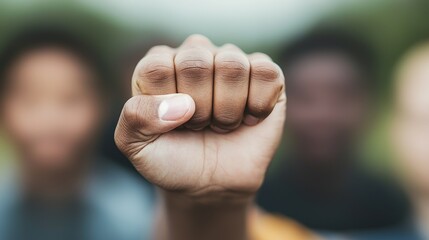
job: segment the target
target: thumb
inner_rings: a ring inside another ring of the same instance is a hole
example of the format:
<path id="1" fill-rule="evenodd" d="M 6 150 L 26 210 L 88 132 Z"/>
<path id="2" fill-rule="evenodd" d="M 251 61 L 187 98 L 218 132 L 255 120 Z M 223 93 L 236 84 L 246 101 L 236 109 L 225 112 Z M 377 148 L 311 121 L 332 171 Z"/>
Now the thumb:
<path id="1" fill-rule="evenodd" d="M 160 134 L 173 130 L 186 122 L 192 117 L 195 111 L 195 104 L 192 98 L 186 94 L 171 94 L 167 95 L 139 95 L 129 99 L 123 108 L 115 133 L 115 141 L 120 150 L 128 155 L 130 149 L 135 149 L 132 145 L 137 143 L 144 146 L 154 140 Z"/>

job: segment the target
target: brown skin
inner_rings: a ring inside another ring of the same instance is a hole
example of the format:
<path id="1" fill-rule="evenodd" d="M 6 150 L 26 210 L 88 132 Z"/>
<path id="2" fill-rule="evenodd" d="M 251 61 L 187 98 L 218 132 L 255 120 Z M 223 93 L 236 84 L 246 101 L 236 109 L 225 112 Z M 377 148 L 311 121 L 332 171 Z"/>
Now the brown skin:
<path id="1" fill-rule="evenodd" d="M 118 146 L 142 175 L 159 187 L 164 204 L 160 220 L 167 233 L 158 239 L 246 239 L 246 230 L 245 226 L 247 208 L 263 180 L 268 166 L 278 146 L 283 130 L 285 115 L 286 97 L 284 91 L 284 78 L 280 69 L 268 56 L 260 53 L 246 55 L 237 47 L 229 44 L 219 47 L 214 46 L 207 38 L 199 35 L 192 35 L 177 49 L 161 46 L 152 48 L 136 67 L 132 81 L 133 97 L 125 105 L 116 130 L 115 139 Z"/>
<path id="2" fill-rule="evenodd" d="M 86 168 L 91 148 L 101 120 L 101 102 L 96 93 L 94 86 L 90 84 L 94 77 L 89 69 L 77 58 L 67 51 L 54 47 L 46 47 L 23 54 L 12 66 L 7 75 L 9 84 L 2 102 L 2 123 L 17 152 L 24 183 L 29 194 L 34 194 L 46 199 L 67 199 L 78 187 L 78 181 Z"/>
<path id="3" fill-rule="evenodd" d="M 325 166 L 341 165 L 351 152 L 357 138 L 363 129 L 368 117 L 368 93 L 362 83 L 364 77 L 354 63 L 340 53 L 332 52 L 317 52 L 303 56 L 287 68 L 288 82 L 288 129 L 293 145 L 293 152 L 296 158 L 304 164 L 320 167 Z"/>

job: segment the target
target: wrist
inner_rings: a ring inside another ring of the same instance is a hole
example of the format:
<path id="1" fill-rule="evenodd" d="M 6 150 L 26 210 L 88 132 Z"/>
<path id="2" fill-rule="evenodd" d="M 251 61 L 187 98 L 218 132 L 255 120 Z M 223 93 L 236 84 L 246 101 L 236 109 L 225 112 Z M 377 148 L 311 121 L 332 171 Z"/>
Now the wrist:
<path id="1" fill-rule="evenodd" d="M 231 198 L 211 200 L 209 196 L 200 197 L 196 197 L 174 192 L 167 192 L 163 190 L 159 190 L 159 194 L 161 198 L 161 203 L 162 213 L 161 219 L 165 219 L 167 226 L 166 236 L 161 239 L 175 240 L 190 239 L 186 236 L 196 236 L 196 239 L 232 239 L 236 240 L 247 239 L 247 223 L 249 210 L 252 205 L 252 198 Z"/>
<path id="2" fill-rule="evenodd" d="M 191 194 L 180 192 L 166 191 L 159 188 L 159 195 L 162 197 L 166 204 L 185 209 L 192 208 L 234 208 L 242 206 L 247 206 L 252 202 L 254 198 L 254 194 L 243 194 L 223 192 L 215 192 L 200 194 L 202 193 Z"/>

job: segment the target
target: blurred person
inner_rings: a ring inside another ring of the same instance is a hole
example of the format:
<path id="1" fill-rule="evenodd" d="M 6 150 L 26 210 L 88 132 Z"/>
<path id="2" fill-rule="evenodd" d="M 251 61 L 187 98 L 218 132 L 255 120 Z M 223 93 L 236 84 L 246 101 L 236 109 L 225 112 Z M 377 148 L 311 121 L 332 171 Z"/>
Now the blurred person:
<path id="1" fill-rule="evenodd" d="M 278 171 L 273 171 L 273 177 L 267 179 L 258 196 L 258 203 L 267 211 L 285 215 L 313 229 L 335 231 L 383 227 L 394 224 L 402 220 L 406 213 L 406 204 L 397 188 L 368 173 L 359 164 L 360 158 L 356 150 L 356 145 L 365 129 L 370 117 L 374 100 L 372 94 L 375 86 L 373 73 L 374 61 L 370 47 L 350 35 L 330 30 L 326 31 L 321 30 L 307 35 L 293 43 L 281 53 L 281 64 L 287 77 L 287 92 L 288 100 L 286 132 L 290 147 L 285 161 L 277 165 Z"/>
<path id="2" fill-rule="evenodd" d="M 395 82 L 396 86 L 394 111 L 391 126 L 391 135 L 393 150 L 395 154 L 395 162 L 400 178 L 406 189 L 407 193 L 411 200 L 412 208 L 412 213 L 409 219 L 403 223 L 395 227 L 374 232 L 359 234 L 355 239 L 381 239 L 404 240 L 418 240 L 429 239 L 429 93 L 429 41 L 412 48 L 403 58 L 400 62 L 395 77 Z"/>
<path id="3" fill-rule="evenodd" d="M 158 188 L 160 200 L 158 209 L 155 239 L 186 240 L 230 240 L 316 239 L 317 237 L 293 221 L 280 222 L 256 209 L 253 204 L 254 195 L 261 185 L 268 166 L 280 142 L 286 113 L 286 97 L 284 89 L 284 78 L 281 70 L 267 55 L 260 53 L 246 54 L 236 46 L 229 44 L 218 47 L 212 44 L 210 40 L 200 35 L 192 35 L 179 47 L 156 46 L 149 51 L 136 66 L 132 79 L 132 96 L 124 106 L 115 133 L 115 141 L 119 148 L 129 159 L 138 171 Z"/>
<path id="4" fill-rule="evenodd" d="M 11 38 L 0 58 L 1 123 L 16 152 L 16 168 L 7 170 L 6 175 L 0 183 L 0 239 L 144 239 L 148 237 L 152 218 L 152 200 L 150 191 L 141 182 L 118 167 L 99 157 L 97 150 L 98 137 L 108 111 L 109 85 L 109 76 L 106 68 L 93 46 L 83 40 L 81 36 L 56 27 L 42 26 L 32 26 Z"/>

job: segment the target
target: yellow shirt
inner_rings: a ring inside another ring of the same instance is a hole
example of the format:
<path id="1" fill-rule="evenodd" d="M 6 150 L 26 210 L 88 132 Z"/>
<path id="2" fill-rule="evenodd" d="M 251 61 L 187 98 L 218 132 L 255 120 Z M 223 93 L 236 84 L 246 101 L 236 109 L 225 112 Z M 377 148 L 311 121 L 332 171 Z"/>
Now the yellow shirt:
<path id="1" fill-rule="evenodd" d="M 250 224 L 250 239 L 255 240 L 317 240 L 322 239 L 319 237 L 296 222 L 289 219 L 283 217 L 265 213 L 259 210 L 255 210 L 251 215 Z"/>

